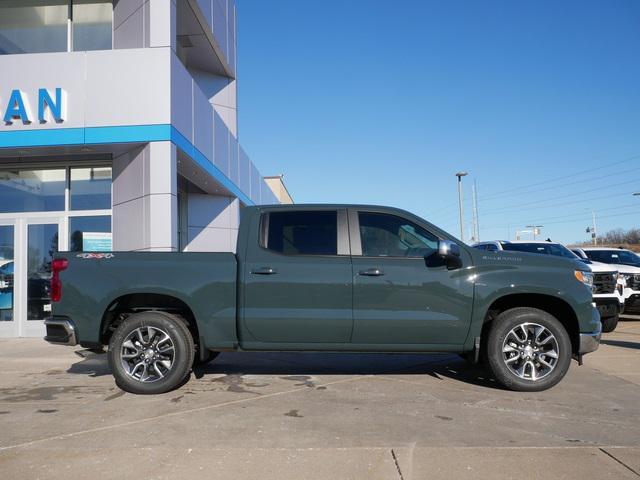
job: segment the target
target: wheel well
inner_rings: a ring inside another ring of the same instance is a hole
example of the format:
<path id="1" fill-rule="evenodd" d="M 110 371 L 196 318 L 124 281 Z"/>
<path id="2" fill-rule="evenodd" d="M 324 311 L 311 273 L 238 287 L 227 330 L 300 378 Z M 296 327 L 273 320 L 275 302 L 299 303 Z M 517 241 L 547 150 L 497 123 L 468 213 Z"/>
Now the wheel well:
<path id="1" fill-rule="evenodd" d="M 196 320 L 192 310 L 181 300 L 175 297 L 168 295 L 148 293 L 139 293 L 121 296 L 112 302 L 103 315 L 101 322 L 100 337 L 100 341 L 103 345 L 107 345 L 114 331 L 126 318 L 132 314 L 145 311 L 164 311 L 175 315 L 185 322 L 193 338 L 195 344 L 198 345 L 200 337 Z"/>
<path id="2" fill-rule="evenodd" d="M 497 316 L 501 313 L 512 308 L 521 307 L 527 307 L 540 309 L 552 315 L 561 322 L 569 334 L 571 340 L 573 352 L 577 354 L 579 347 L 579 324 L 575 313 L 571 306 L 563 300 L 549 295 L 539 294 L 512 294 L 500 298 L 494 301 L 489 308 L 485 317 L 481 337 L 486 339 L 486 334 Z"/>

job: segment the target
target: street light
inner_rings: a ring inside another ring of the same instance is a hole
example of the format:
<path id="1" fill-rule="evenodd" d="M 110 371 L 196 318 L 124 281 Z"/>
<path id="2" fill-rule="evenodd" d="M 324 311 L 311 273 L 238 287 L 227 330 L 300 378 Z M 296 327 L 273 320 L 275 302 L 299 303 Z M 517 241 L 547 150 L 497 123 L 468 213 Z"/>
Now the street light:
<path id="1" fill-rule="evenodd" d="M 464 231 L 463 216 L 464 218 L 463 211 L 463 196 L 461 184 L 462 177 L 469 175 L 466 171 L 461 171 L 454 174 L 458 179 L 458 189 L 459 205 L 460 227 L 460 238 L 463 243 L 464 241 Z"/>
<path id="2" fill-rule="evenodd" d="M 631 195 L 635 196 L 640 196 L 640 192 L 636 192 Z"/>
<path id="3" fill-rule="evenodd" d="M 539 229 L 543 227 L 543 225 L 527 225 L 526 228 L 531 228 L 532 230 L 533 236 L 533 240 L 537 239 L 536 238 L 536 233 L 537 235 L 539 233 Z"/>

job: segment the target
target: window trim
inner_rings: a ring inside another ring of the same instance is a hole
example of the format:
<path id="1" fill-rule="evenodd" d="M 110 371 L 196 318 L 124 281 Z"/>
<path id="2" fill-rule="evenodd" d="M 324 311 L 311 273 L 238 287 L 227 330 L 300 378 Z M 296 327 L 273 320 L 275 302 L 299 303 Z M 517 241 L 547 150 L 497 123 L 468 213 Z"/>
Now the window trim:
<path id="1" fill-rule="evenodd" d="M 349 245 L 349 226 L 347 218 L 347 209 L 341 208 L 321 208 L 303 209 L 293 208 L 289 209 L 285 208 L 276 208 L 274 209 L 262 209 L 260 213 L 260 218 L 258 228 L 258 235 L 257 244 L 260 249 L 273 255 L 277 255 L 285 257 L 333 258 L 338 257 L 350 256 L 351 252 Z M 310 213 L 313 212 L 336 212 L 336 222 L 337 236 L 336 240 L 337 254 L 291 254 L 279 252 L 271 249 L 267 247 L 267 240 L 269 232 L 270 218 L 270 214 L 280 212 Z"/>
<path id="2" fill-rule="evenodd" d="M 359 213 L 369 213 L 396 217 L 416 225 L 422 228 L 435 237 L 438 241 L 443 240 L 441 236 L 436 234 L 424 225 L 397 213 L 373 209 L 359 208 L 354 209 L 349 209 L 349 228 L 352 256 L 356 256 L 360 258 L 375 259 L 391 259 L 414 260 L 419 260 L 424 261 L 423 257 L 388 256 L 367 256 L 362 254 L 362 244 L 360 232 Z"/>

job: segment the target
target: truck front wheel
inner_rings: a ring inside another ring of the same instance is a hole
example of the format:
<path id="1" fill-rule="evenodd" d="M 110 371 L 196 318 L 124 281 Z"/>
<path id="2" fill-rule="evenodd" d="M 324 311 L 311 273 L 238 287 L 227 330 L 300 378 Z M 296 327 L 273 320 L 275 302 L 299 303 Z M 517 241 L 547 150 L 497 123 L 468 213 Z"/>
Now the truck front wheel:
<path id="1" fill-rule="evenodd" d="M 603 318 L 601 319 L 602 327 L 602 332 L 607 333 L 614 331 L 617 326 L 619 318 L 619 317 L 620 316 L 616 315 L 615 316 Z"/>
<path id="2" fill-rule="evenodd" d="M 572 350 L 569 334 L 563 325 L 553 316 L 542 310 L 526 307 L 520 307 L 504 311 L 493 320 L 485 346 L 484 354 L 487 365 L 497 380 L 508 389 L 519 391 L 541 391 L 552 387 L 564 377 L 570 366 Z"/>
<path id="3" fill-rule="evenodd" d="M 186 325 L 178 318 L 168 313 L 160 311 L 150 311 L 131 315 L 117 327 L 109 343 L 108 360 L 117 384 L 122 390 L 137 394 L 155 394 L 168 392 L 181 385 L 190 373 L 195 351 L 193 339 Z"/>

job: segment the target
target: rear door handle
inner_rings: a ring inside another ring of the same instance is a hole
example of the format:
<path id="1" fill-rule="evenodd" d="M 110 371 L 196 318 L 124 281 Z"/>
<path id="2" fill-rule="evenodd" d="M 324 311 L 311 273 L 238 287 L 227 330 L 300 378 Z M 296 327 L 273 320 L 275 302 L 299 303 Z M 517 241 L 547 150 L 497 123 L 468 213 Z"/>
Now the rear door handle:
<path id="1" fill-rule="evenodd" d="M 277 271 L 270 267 L 263 267 L 263 268 L 252 270 L 251 273 L 257 275 L 270 275 L 275 274 L 278 272 Z"/>
<path id="2" fill-rule="evenodd" d="M 365 276 L 383 276 L 384 274 L 385 273 L 381 270 L 377 268 L 372 268 L 365 270 L 361 270 L 358 275 Z"/>

